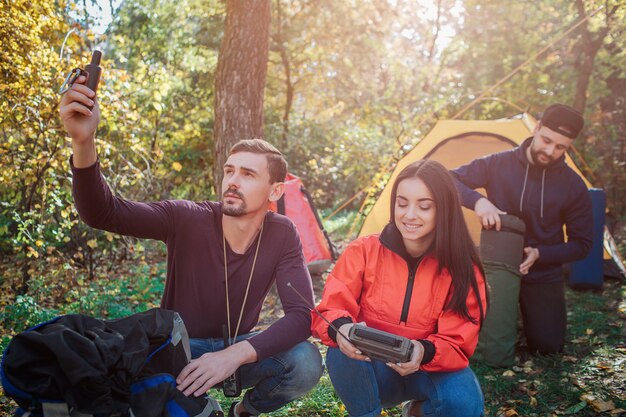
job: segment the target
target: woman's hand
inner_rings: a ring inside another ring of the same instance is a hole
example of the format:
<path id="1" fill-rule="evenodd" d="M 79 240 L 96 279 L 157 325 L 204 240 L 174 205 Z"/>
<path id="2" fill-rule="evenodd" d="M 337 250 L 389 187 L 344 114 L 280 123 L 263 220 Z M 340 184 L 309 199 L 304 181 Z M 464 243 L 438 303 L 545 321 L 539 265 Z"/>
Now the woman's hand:
<path id="1" fill-rule="evenodd" d="M 419 342 L 415 340 L 411 340 L 414 346 L 413 352 L 411 358 L 408 362 L 395 364 L 393 363 L 387 363 L 387 365 L 403 376 L 409 375 L 418 371 L 422 361 L 424 354 L 424 349 L 423 345 Z"/>
<path id="2" fill-rule="evenodd" d="M 337 334 L 337 343 L 342 353 L 343 353 L 348 357 L 357 360 L 367 361 L 371 361 L 371 359 L 363 354 L 348 340 L 342 335 L 344 335 L 347 337 L 351 328 L 356 323 L 347 323 L 338 328 L 339 332 Z M 360 323 L 360 324 L 365 326 L 365 323 Z"/>

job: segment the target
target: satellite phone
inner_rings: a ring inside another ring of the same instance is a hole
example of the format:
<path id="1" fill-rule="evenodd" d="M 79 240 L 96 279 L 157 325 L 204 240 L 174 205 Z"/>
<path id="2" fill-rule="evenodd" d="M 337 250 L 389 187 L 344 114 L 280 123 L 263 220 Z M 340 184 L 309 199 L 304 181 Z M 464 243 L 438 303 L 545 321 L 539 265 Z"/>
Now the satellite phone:
<path id="1" fill-rule="evenodd" d="M 384 331 L 368 327 L 360 324 L 356 324 L 351 327 L 348 336 L 341 332 L 314 307 L 309 307 L 308 302 L 290 283 L 286 285 L 293 289 L 306 304 L 309 309 L 317 314 L 339 334 L 349 341 L 365 355 L 373 359 L 394 363 L 403 363 L 410 361 L 414 346 L 410 339 Z"/>

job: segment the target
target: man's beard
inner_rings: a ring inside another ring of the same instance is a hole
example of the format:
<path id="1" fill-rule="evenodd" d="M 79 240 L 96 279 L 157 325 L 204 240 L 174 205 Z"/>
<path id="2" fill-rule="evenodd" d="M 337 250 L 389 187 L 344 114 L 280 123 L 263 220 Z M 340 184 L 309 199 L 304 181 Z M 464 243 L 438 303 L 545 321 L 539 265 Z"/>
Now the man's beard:
<path id="1" fill-rule="evenodd" d="M 531 157 L 535 165 L 543 167 L 547 167 L 553 164 L 556 161 L 551 157 L 550 157 L 544 153 L 534 150 L 531 145 L 530 151 L 531 155 Z M 539 155 L 543 155 L 544 157 L 548 159 L 548 162 L 543 162 L 539 160 Z"/>
<path id="2" fill-rule="evenodd" d="M 223 193 L 223 198 L 222 213 L 225 215 L 235 217 L 240 217 L 247 214 L 247 207 L 242 193 L 235 189 L 230 189 Z M 241 200 L 241 204 L 238 206 L 227 205 L 224 200 L 227 198 L 227 194 L 231 194 L 236 196 Z"/>

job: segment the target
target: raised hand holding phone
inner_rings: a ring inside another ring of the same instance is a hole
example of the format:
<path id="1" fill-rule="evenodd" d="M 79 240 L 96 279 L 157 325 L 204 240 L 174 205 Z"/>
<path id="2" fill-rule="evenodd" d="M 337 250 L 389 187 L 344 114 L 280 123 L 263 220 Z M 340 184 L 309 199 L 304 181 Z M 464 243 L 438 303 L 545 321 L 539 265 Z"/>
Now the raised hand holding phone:
<path id="1" fill-rule="evenodd" d="M 99 107 L 96 98 L 96 92 L 98 85 L 101 71 L 98 65 L 101 57 L 100 51 L 95 51 L 92 57 L 92 62 L 86 66 L 86 70 L 73 71 L 75 75 L 72 79 L 68 78 L 62 90 L 62 96 L 60 106 L 60 114 L 61 120 L 66 130 L 72 139 L 72 146 L 74 154 L 73 162 L 75 167 L 80 168 L 88 167 L 97 161 L 97 155 L 95 145 L 95 133 L 99 123 L 100 115 Z M 90 70 L 90 74 L 84 74 Z"/>

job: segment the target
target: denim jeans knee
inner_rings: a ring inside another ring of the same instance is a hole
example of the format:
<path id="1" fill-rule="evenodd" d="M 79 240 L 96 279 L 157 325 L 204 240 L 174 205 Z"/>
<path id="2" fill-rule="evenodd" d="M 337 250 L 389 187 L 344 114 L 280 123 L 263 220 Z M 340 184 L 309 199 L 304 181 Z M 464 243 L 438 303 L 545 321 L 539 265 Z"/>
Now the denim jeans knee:
<path id="1" fill-rule="evenodd" d="M 243 381 L 255 382 L 254 387 L 245 394 L 243 401 L 245 407 L 253 414 L 267 413 L 273 411 L 306 394 L 317 384 L 323 372 L 322 358 L 318 349 L 312 344 L 305 341 L 284 352 L 278 354 L 254 364 L 243 365 L 241 372 Z"/>
<path id="2" fill-rule="evenodd" d="M 429 378 L 436 390 L 435 398 L 431 398 L 431 402 L 434 410 L 434 416 L 480 417 L 484 415 L 484 398 L 478 381 L 471 368 L 467 367 L 458 371 L 450 372 L 433 372 L 427 373 Z"/>
<path id="3" fill-rule="evenodd" d="M 377 380 L 374 372 L 372 363 L 356 360 L 349 358 L 341 352 L 339 348 L 328 347 L 326 361 L 329 375 L 334 388 L 342 401 L 351 417 L 374 417 L 380 414 L 382 409 Z"/>
<path id="4" fill-rule="evenodd" d="M 351 359 L 346 356 L 337 348 L 329 348 L 326 359 L 329 373 L 332 383 L 350 415 L 354 417 L 370 417 L 377 416 L 383 408 L 395 406 L 406 400 L 417 400 L 423 402 L 423 409 L 426 416 L 480 417 L 484 412 L 483 397 L 477 379 L 469 367 L 455 372 L 432 372 L 420 371 L 403 377 L 380 361 L 364 362 Z"/>
<path id="5" fill-rule="evenodd" d="M 306 341 L 298 344 L 288 350 L 257 362 L 241 366 L 240 373 L 243 388 L 251 388 L 244 394 L 243 403 L 247 410 L 253 414 L 267 413 L 273 411 L 306 394 L 318 383 L 323 371 L 322 357 L 317 347 Z M 205 353 L 218 351 L 224 349 L 222 339 L 190 339 L 192 358 L 198 357 Z M 236 341 L 244 340 L 252 335 L 241 335 Z"/>

